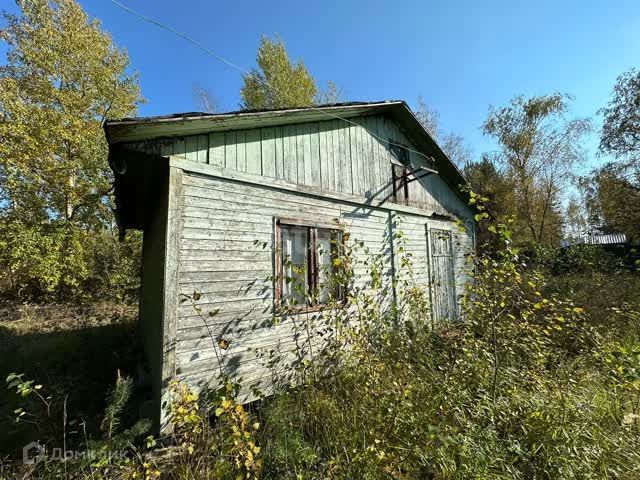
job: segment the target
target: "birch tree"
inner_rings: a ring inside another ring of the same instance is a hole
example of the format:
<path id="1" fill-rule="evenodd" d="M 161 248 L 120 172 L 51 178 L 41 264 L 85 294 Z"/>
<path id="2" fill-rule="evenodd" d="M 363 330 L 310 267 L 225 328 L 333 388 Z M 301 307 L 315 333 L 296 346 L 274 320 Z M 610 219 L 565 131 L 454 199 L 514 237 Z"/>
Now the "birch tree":
<path id="1" fill-rule="evenodd" d="M 561 234 L 561 218 L 560 205 L 563 189 L 572 177 L 573 168 L 585 155 L 580 143 L 585 134 L 591 131 L 590 121 L 586 119 L 567 120 L 565 116 L 568 110 L 569 97 L 557 93 L 551 95 L 528 98 L 522 96 L 514 97 L 507 106 L 491 109 L 483 127 L 484 133 L 493 137 L 501 148 L 492 159 L 502 165 L 512 178 L 515 189 L 517 232 L 521 241 L 536 244 L 557 242 Z"/>
<path id="2" fill-rule="evenodd" d="M 0 266 L 7 271 L 13 288 L 35 283 L 42 292 L 64 288 L 70 291 L 79 287 L 80 283 L 91 278 L 91 264 L 96 264 L 91 245 L 114 224 L 108 196 L 111 189 L 111 175 L 107 159 L 107 146 L 102 127 L 107 117 L 123 117 L 133 115 L 141 98 L 136 74 L 130 73 L 127 52 L 116 48 L 97 20 L 89 18 L 75 0 L 18 0 L 19 14 L 4 14 L 6 26 L 0 33 L 7 51 L 7 63 L 0 67 L 0 196 Z"/>

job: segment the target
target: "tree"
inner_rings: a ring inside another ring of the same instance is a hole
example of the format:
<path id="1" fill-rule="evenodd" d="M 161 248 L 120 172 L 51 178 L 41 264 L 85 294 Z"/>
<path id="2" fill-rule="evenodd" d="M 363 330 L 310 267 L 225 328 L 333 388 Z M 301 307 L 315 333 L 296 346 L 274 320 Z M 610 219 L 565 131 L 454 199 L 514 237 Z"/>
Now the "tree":
<path id="1" fill-rule="evenodd" d="M 329 80 L 327 83 L 327 88 L 324 90 L 319 92 L 316 97 L 316 102 L 319 104 L 333 104 L 345 101 L 343 92 L 333 81 Z"/>
<path id="2" fill-rule="evenodd" d="M 556 243 L 561 235 L 562 222 L 560 208 L 560 201 L 563 188 L 572 176 L 572 166 L 584 156 L 580 143 L 582 138 L 591 128 L 589 120 L 583 119 L 565 121 L 564 116 L 568 108 L 568 97 L 557 93 L 552 95 L 528 98 L 517 96 L 507 106 L 491 110 L 483 126 L 484 133 L 493 137 L 499 143 L 500 151 L 495 154 L 495 161 L 504 167 L 514 182 L 515 192 L 516 218 L 515 233 L 521 242 L 537 244 L 546 243 Z"/>
<path id="3" fill-rule="evenodd" d="M 463 137 L 453 133 L 445 135 L 441 138 L 440 143 L 441 148 L 450 160 L 461 170 L 473 161 L 473 153 L 471 149 L 465 141 Z"/>
<path id="4" fill-rule="evenodd" d="M 428 106 L 420 94 L 418 97 L 416 109 L 416 117 L 418 120 L 433 139 L 437 141 L 440 137 L 440 128 L 439 113 Z"/>
<path id="5" fill-rule="evenodd" d="M 599 111 L 604 117 L 604 121 L 601 136 L 600 149 L 604 152 L 619 156 L 631 155 L 636 161 L 640 160 L 639 156 L 640 152 L 640 72 L 633 69 L 624 73 L 617 78 L 612 97 L 607 107 Z"/>
<path id="6" fill-rule="evenodd" d="M 514 214 L 515 198 L 515 191 L 512 179 L 506 172 L 502 170 L 484 154 L 480 161 L 467 163 L 463 169 L 463 173 L 473 191 L 479 195 L 489 199 L 484 203 L 494 220 L 490 224 L 505 223 Z M 498 244 L 488 244 L 496 238 L 487 229 L 487 222 L 479 222 L 476 228 L 476 243 L 480 249 L 496 249 Z"/>
<path id="7" fill-rule="evenodd" d="M 622 165 L 618 162 L 610 162 L 604 166 L 591 172 L 589 176 L 582 178 L 580 183 L 587 212 L 590 229 L 605 233 L 624 233 L 631 242 L 640 240 L 640 179 L 639 170 L 630 176 L 627 165 Z"/>
<path id="8" fill-rule="evenodd" d="M 458 168 L 462 170 L 464 166 L 472 161 L 472 151 L 461 136 L 454 133 L 443 134 L 440 129 L 439 113 L 428 106 L 421 95 L 418 98 L 415 116 L 448 157 Z"/>
<path id="9" fill-rule="evenodd" d="M 292 63 L 287 53 L 284 42 L 278 38 L 272 40 L 263 35 L 258 51 L 257 58 L 258 67 L 243 77 L 244 83 L 240 91 L 243 109 L 270 109 L 311 106 L 315 104 L 318 91 L 315 81 L 306 68 L 302 60 Z"/>
<path id="10" fill-rule="evenodd" d="M 111 188 L 111 175 L 107 160 L 107 148 L 102 126 L 107 117 L 121 117 L 133 115 L 141 98 L 136 75 L 127 73 L 129 61 L 125 52 L 116 48 L 97 20 L 90 20 L 75 0 L 17 0 L 20 15 L 4 14 L 7 24 L 0 36 L 7 45 L 7 64 L 0 67 L 0 209 L 1 239 L 13 254 L 1 256 L 4 267 L 11 272 L 10 262 L 19 267 L 32 252 L 42 251 L 47 254 L 46 272 L 55 272 L 45 289 L 51 290 L 62 284 L 76 288 L 89 274 L 87 253 L 91 247 L 92 232 L 101 231 L 113 224 L 108 194 Z M 24 237 L 30 239 L 30 249 L 21 249 Z M 38 280 L 38 269 L 33 269 L 30 278 Z"/>
<path id="11" fill-rule="evenodd" d="M 17 0 L 22 16 L 4 14 L 8 24 L 1 37 L 8 45 L 8 64 L 0 68 L 0 157 L 2 161 L 1 187 L 9 201 L 8 209 L 16 209 L 41 218 L 58 218 L 79 222 L 90 222 L 105 210 L 101 201 L 110 189 L 110 174 L 106 160 L 106 144 L 101 126 L 107 117 L 123 117 L 133 114 L 141 99 L 136 75 L 126 74 L 129 63 L 126 53 L 114 47 L 108 35 L 102 31 L 98 20 L 89 20 L 78 4 L 71 0 Z"/>
<path id="12" fill-rule="evenodd" d="M 569 200 L 565 212 L 566 223 L 565 228 L 566 235 L 570 237 L 580 237 L 589 233 L 588 215 L 586 214 L 584 206 L 578 197 L 572 196 Z"/>
<path id="13" fill-rule="evenodd" d="M 589 179 L 584 179 L 583 183 L 590 186 L 590 197 L 588 198 L 591 215 L 598 216 L 600 223 L 600 230 L 609 233 L 625 233 L 630 240 L 640 240 L 640 72 L 633 69 L 617 77 L 609 104 L 598 112 L 605 116 L 601 133 L 600 148 L 601 152 L 617 156 L 617 162 L 611 162 L 592 173 Z"/>
<path id="14" fill-rule="evenodd" d="M 211 91 L 197 83 L 192 84 L 192 92 L 194 101 L 200 111 L 208 113 L 215 113 L 217 109 L 217 103 Z"/>

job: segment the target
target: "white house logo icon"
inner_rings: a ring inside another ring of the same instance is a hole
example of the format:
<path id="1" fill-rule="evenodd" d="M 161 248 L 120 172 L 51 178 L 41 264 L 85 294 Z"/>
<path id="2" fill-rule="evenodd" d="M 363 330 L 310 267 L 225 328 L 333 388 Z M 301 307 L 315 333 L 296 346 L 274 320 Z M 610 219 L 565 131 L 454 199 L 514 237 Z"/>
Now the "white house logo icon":
<path id="1" fill-rule="evenodd" d="M 31 465 L 36 464 L 45 458 L 45 454 L 46 450 L 44 446 L 40 444 L 36 441 L 35 441 L 28 444 L 23 447 L 23 463 L 26 465 Z"/>

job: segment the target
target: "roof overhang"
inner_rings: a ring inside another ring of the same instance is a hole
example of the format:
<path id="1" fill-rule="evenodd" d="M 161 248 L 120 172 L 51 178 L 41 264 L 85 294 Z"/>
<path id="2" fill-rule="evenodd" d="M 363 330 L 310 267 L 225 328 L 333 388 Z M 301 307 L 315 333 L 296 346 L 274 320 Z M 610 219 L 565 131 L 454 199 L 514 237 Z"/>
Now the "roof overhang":
<path id="1" fill-rule="evenodd" d="M 354 102 L 313 107 L 266 110 L 242 111 L 210 114 L 197 112 L 153 117 L 135 118 L 107 121 L 105 127 L 110 144 L 141 141 L 159 138 L 194 135 L 213 132 L 274 126 L 335 119 L 347 119 L 384 112 L 400 105 L 407 105 L 402 101 L 386 101 L 370 103 Z"/>

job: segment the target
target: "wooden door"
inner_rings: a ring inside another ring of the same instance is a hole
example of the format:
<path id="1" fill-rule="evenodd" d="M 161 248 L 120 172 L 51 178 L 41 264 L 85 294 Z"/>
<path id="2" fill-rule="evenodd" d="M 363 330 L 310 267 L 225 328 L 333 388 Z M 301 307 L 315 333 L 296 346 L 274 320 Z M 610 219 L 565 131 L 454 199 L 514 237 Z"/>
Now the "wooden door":
<path id="1" fill-rule="evenodd" d="M 455 288 L 455 280 L 452 233 L 450 230 L 431 228 L 427 228 L 427 247 L 429 254 L 429 266 L 430 288 L 431 309 L 433 321 L 438 322 L 445 320 L 455 320 L 457 317 L 457 306 Z"/>

